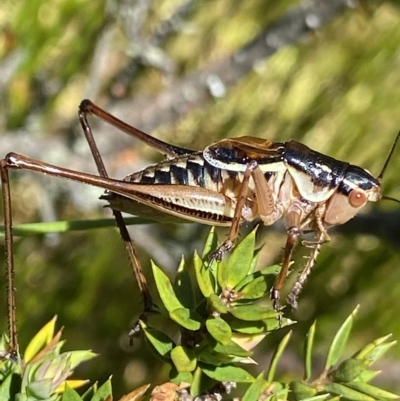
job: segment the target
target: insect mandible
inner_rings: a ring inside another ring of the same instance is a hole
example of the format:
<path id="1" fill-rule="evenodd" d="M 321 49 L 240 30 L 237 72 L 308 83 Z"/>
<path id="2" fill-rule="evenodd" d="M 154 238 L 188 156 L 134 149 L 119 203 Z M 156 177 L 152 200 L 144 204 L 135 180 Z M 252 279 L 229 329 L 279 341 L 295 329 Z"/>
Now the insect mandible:
<path id="1" fill-rule="evenodd" d="M 316 240 L 307 244 L 312 250 L 309 260 L 289 296 L 289 301 L 294 307 L 297 302 L 297 297 L 315 261 L 322 243 L 329 241 L 327 230 L 331 226 L 343 224 L 354 216 L 370 201 L 374 202 L 383 198 L 392 199 L 381 195 L 381 179 L 393 153 L 400 134 L 396 138 L 381 173 L 376 179 L 366 170 L 317 152 L 296 141 L 277 142 L 250 136 L 221 140 L 200 151 L 186 149 L 163 142 L 125 123 L 89 101 L 84 99 L 79 107 L 79 118 L 99 172 L 98 176 L 59 167 L 10 152 L 0 163 L 6 230 L 6 262 L 8 273 L 8 295 L 10 338 L 10 348 L 17 350 L 17 337 L 13 275 L 12 225 L 8 169 L 22 169 L 35 171 L 100 187 L 107 191 L 102 198 L 107 200 L 114 214 L 127 248 L 144 301 L 144 312 L 151 310 L 153 305 L 141 267 L 134 250 L 120 212 L 126 212 L 137 215 L 154 216 L 155 212 L 204 224 L 230 227 L 228 237 L 210 258 L 220 261 L 225 253 L 233 248 L 238 237 L 241 223 L 258 219 L 267 227 L 283 217 L 287 234 L 281 270 L 271 291 L 274 308 L 279 309 L 279 293 L 287 276 L 294 247 L 303 231 L 315 231 Z M 119 180 L 109 178 L 87 121 L 87 114 L 92 114 L 124 132 L 142 141 L 167 156 L 165 160 Z"/>

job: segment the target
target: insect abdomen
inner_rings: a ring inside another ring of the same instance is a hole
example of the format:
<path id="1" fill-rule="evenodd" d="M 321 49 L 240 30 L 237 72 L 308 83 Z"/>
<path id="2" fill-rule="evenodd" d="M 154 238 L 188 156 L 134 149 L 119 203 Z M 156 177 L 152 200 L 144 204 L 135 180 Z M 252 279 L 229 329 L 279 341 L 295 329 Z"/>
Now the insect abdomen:
<path id="1" fill-rule="evenodd" d="M 233 171 L 227 171 L 213 166 L 203 159 L 202 152 L 197 152 L 187 156 L 180 156 L 173 159 L 167 160 L 148 167 L 141 171 L 128 176 L 124 179 L 127 181 L 144 184 L 163 185 L 181 185 L 199 187 L 208 189 L 212 191 L 223 192 L 224 181 L 228 179 L 233 180 L 241 180 L 241 174 Z"/>

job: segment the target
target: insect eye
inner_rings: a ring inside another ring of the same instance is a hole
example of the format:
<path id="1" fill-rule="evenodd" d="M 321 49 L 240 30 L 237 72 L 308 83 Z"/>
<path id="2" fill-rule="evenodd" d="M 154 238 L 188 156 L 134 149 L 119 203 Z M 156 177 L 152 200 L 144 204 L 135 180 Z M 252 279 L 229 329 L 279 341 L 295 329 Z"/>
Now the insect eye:
<path id="1" fill-rule="evenodd" d="M 351 191 L 349 195 L 349 201 L 350 205 L 357 208 L 362 206 L 366 203 L 368 199 L 367 195 L 365 191 L 359 188 L 356 188 Z"/>

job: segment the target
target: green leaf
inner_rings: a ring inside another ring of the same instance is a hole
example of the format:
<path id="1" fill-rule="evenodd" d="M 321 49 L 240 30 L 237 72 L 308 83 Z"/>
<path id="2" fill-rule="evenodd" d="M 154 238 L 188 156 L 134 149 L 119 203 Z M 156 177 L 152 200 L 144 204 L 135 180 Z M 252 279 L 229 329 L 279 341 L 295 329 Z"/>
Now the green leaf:
<path id="1" fill-rule="evenodd" d="M 190 393 L 192 396 L 200 394 L 201 390 L 201 386 L 203 381 L 203 377 L 201 369 L 198 366 L 193 375 L 193 380 L 191 384 Z"/>
<path id="2" fill-rule="evenodd" d="M 182 258 L 180 264 L 177 271 L 177 274 L 174 281 L 173 288 L 176 295 L 180 302 L 186 307 L 190 309 L 194 309 L 196 305 L 195 293 L 189 271 L 183 257 Z"/>
<path id="3" fill-rule="evenodd" d="M 189 383 L 190 385 L 193 381 L 193 374 L 189 372 L 178 372 L 176 369 L 172 368 L 169 373 L 169 380 L 173 383 L 179 385 L 184 382 L 185 383 Z"/>
<path id="4" fill-rule="evenodd" d="M 230 363 L 233 363 L 236 357 L 228 355 L 217 353 L 209 349 L 203 349 L 197 356 L 198 361 L 203 362 L 209 365 L 219 366 Z"/>
<path id="5" fill-rule="evenodd" d="M 268 372 L 267 379 L 268 382 L 272 382 L 275 375 L 277 365 L 289 341 L 293 331 L 289 331 L 281 341 L 278 346 L 272 358 Z"/>
<path id="6" fill-rule="evenodd" d="M 169 354 L 175 345 L 175 344 L 165 333 L 158 330 L 154 328 L 147 326 L 144 322 L 140 321 L 140 325 L 144 332 L 146 337 L 159 354 L 164 357 L 169 358 Z"/>
<path id="7" fill-rule="evenodd" d="M 15 375 L 10 373 L 6 377 L 0 386 L 0 400 L 7 400 L 11 399 L 12 387 L 13 383 L 15 379 Z"/>
<path id="8" fill-rule="evenodd" d="M 202 255 L 202 260 L 208 259 L 210 254 L 216 250 L 218 246 L 218 239 L 215 231 L 215 227 L 212 227 L 208 236 L 206 240 Z"/>
<path id="9" fill-rule="evenodd" d="M 29 396 L 32 396 L 36 398 L 36 399 L 43 400 L 47 399 L 52 395 L 53 379 L 49 378 L 45 379 L 39 380 L 36 380 L 28 384 L 27 391 L 26 391 Z"/>
<path id="10" fill-rule="evenodd" d="M 380 372 L 366 369 L 367 370 L 362 371 L 360 374 L 356 379 L 358 381 L 364 382 L 368 382 L 370 381 L 377 376 Z"/>
<path id="11" fill-rule="evenodd" d="M 265 381 L 264 378 L 264 372 L 263 372 L 259 374 L 259 375 L 256 379 L 249 387 L 246 391 L 241 401 L 255 401 L 259 400 L 260 396 L 262 393 L 262 388 Z"/>
<path id="12" fill-rule="evenodd" d="M 249 321 L 257 321 L 272 318 L 278 318 L 279 313 L 275 311 L 272 307 L 267 307 L 259 305 L 239 305 L 232 308 L 231 311 L 232 315 L 238 319 Z"/>
<path id="13" fill-rule="evenodd" d="M 91 400 L 92 401 L 103 401 L 107 399 L 107 397 L 112 396 L 112 388 L 111 381 L 109 378 L 104 384 L 100 386 L 100 388 L 96 391 Z"/>
<path id="14" fill-rule="evenodd" d="M 304 353 L 305 357 L 304 362 L 305 362 L 304 371 L 304 381 L 309 381 L 312 375 L 312 352 L 314 341 L 316 327 L 316 323 L 314 320 L 314 322 L 310 328 L 306 336 L 306 340 L 304 346 Z"/>
<path id="15" fill-rule="evenodd" d="M 347 386 L 352 389 L 356 390 L 363 393 L 375 398 L 376 399 L 398 399 L 399 395 L 389 392 L 374 386 L 370 384 L 357 381 L 357 382 L 346 383 L 346 387 Z"/>
<path id="16" fill-rule="evenodd" d="M 190 350 L 179 345 L 174 348 L 171 352 L 171 358 L 174 365 L 178 372 L 190 372 L 194 371 L 197 365 L 197 361 L 194 355 L 193 351 Z"/>
<path id="17" fill-rule="evenodd" d="M 239 293 L 239 299 L 258 299 L 265 296 L 269 291 L 268 278 L 265 276 L 261 276 L 256 278 L 246 285 L 243 288 Z"/>
<path id="18" fill-rule="evenodd" d="M 340 399 L 340 397 L 332 397 L 328 394 L 323 394 L 308 398 L 301 400 L 304 401 L 323 401 L 329 398 L 329 401 L 339 401 Z"/>
<path id="19" fill-rule="evenodd" d="M 28 345 L 24 354 L 24 359 L 26 363 L 30 361 L 35 355 L 51 341 L 54 335 L 55 328 L 55 324 L 58 316 L 54 316 L 47 324 L 45 324 L 33 338 Z"/>
<path id="20" fill-rule="evenodd" d="M 218 312 L 219 313 L 224 314 L 228 312 L 228 308 L 227 306 L 218 295 L 214 294 L 211 294 L 209 298 L 210 303 L 213 310 Z"/>
<path id="21" fill-rule="evenodd" d="M 232 340 L 230 341 L 226 344 L 222 344 L 214 340 L 215 341 L 214 345 L 212 340 L 210 339 L 209 343 L 210 343 L 211 350 L 212 349 L 216 352 L 230 356 L 247 357 L 252 355 L 252 352 L 246 350 L 233 341 Z"/>
<path id="22" fill-rule="evenodd" d="M 170 312 L 176 309 L 183 308 L 184 306 L 179 300 L 176 295 L 170 280 L 166 274 L 157 266 L 152 262 L 151 263 L 154 277 L 159 294 L 162 301 L 167 310 Z"/>
<path id="23" fill-rule="evenodd" d="M 201 316 L 194 311 L 186 308 L 179 308 L 174 310 L 169 313 L 171 319 L 183 327 L 189 330 L 199 330 L 201 326 L 202 320 Z"/>
<path id="24" fill-rule="evenodd" d="M 374 398 L 360 392 L 352 389 L 348 387 L 345 385 L 337 383 L 330 383 L 323 386 L 324 390 L 332 394 L 338 395 L 346 399 L 354 401 L 375 401 L 375 399 Z"/>
<path id="25" fill-rule="evenodd" d="M 368 365 L 367 361 L 361 359 L 353 358 L 349 358 L 341 363 L 338 367 L 333 373 L 333 377 L 335 378 L 335 381 L 345 382 L 349 382 L 355 379 L 366 369 Z"/>
<path id="26" fill-rule="evenodd" d="M 355 354 L 354 357 L 367 360 L 370 362 L 370 365 L 384 355 L 389 348 L 396 344 L 396 341 L 388 343 L 385 342 L 391 337 L 390 333 L 389 335 L 381 337 L 370 343 L 362 349 Z"/>
<path id="27" fill-rule="evenodd" d="M 300 381 L 292 381 L 289 385 L 289 401 L 298 401 L 308 399 L 315 396 L 317 394 L 317 390 L 307 384 Z"/>
<path id="28" fill-rule="evenodd" d="M 231 341 L 232 332 L 230 326 L 220 317 L 215 318 L 213 317 L 206 320 L 206 326 L 208 331 L 213 338 L 222 344 L 227 344 Z"/>
<path id="29" fill-rule="evenodd" d="M 265 337 L 268 333 L 265 333 L 255 334 L 248 335 L 250 334 L 234 333 L 232 336 L 232 340 L 244 349 L 249 351 L 251 350 L 259 344 Z"/>
<path id="30" fill-rule="evenodd" d="M 270 278 L 273 280 L 275 276 L 279 273 L 281 269 L 281 265 L 271 265 L 255 272 L 247 275 L 235 286 L 234 290 L 238 292 L 241 290 L 248 284 L 254 280 L 260 277 L 263 277 L 274 276 Z"/>
<path id="31" fill-rule="evenodd" d="M 245 369 L 238 367 L 229 365 L 223 366 L 213 366 L 207 365 L 203 363 L 199 363 L 201 370 L 209 377 L 215 380 L 220 381 L 234 381 L 239 383 L 254 382 L 254 377 L 249 374 Z"/>
<path id="32" fill-rule="evenodd" d="M 218 282 L 222 289 L 232 289 L 250 272 L 254 252 L 255 242 L 255 229 L 250 234 L 245 237 L 233 251 L 229 258 L 225 258 L 218 267 Z"/>
<path id="33" fill-rule="evenodd" d="M 331 346 L 329 350 L 327 360 L 325 365 L 325 369 L 328 370 L 337 363 L 342 354 L 345 346 L 356 315 L 359 308 L 358 305 L 351 314 L 345 321 L 336 334 Z"/>
<path id="34" fill-rule="evenodd" d="M 214 294 L 214 285 L 215 279 L 211 270 L 204 265 L 202 260 L 199 256 L 195 250 L 193 263 L 197 282 L 201 292 L 202 292 L 203 296 L 207 298 Z"/>
<path id="35" fill-rule="evenodd" d="M 25 236 L 52 233 L 57 233 L 73 231 L 89 230 L 101 228 L 115 227 L 116 223 L 114 218 L 110 218 L 106 219 L 81 220 L 41 222 L 21 224 L 13 226 L 13 234 L 16 236 Z M 156 222 L 154 220 L 138 217 L 129 217 L 124 219 L 125 225 L 151 224 Z M 0 226 L 0 236 L 4 236 L 4 226 Z"/>
<path id="36" fill-rule="evenodd" d="M 66 385 L 62 397 L 61 401 L 82 401 L 82 399 L 76 391 L 68 386 L 69 385 Z"/>
<path id="37" fill-rule="evenodd" d="M 229 320 L 229 324 L 232 330 L 245 334 L 258 334 L 266 332 L 270 332 L 274 330 L 281 328 L 297 323 L 286 318 L 283 318 L 281 323 L 275 316 L 273 318 L 256 321 L 249 321 L 241 320 L 234 318 Z"/>
<path id="38" fill-rule="evenodd" d="M 90 360 L 96 357 L 98 357 L 98 354 L 91 352 L 93 351 L 85 350 L 79 350 L 75 351 L 72 351 L 68 352 L 70 360 L 70 368 L 71 370 L 75 369 L 78 365 L 82 363 Z"/>

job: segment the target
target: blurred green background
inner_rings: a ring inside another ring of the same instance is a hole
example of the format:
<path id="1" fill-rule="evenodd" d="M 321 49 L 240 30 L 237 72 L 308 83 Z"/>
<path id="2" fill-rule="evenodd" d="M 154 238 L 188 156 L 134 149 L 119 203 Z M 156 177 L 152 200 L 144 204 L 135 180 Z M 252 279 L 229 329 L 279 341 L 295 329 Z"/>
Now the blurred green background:
<path id="1" fill-rule="evenodd" d="M 70 168 L 96 172 L 77 122 L 77 106 L 87 97 L 131 124 L 177 145 L 199 149 L 225 136 L 252 135 L 279 141 L 295 139 L 321 152 L 363 167 L 378 175 L 400 125 L 400 2 L 364 0 L 348 9 L 335 9 L 336 0 L 324 1 L 328 11 L 332 7 L 330 22 L 320 21 L 312 11 L 313 2 L 250 0 L 245 2 L 160 0 L 154 1 L 21 0 L 17 2 L 5 0 L 0 7 L 0 147 L 2 156 L 11 150 Z M 119 235 L 114 228 L 16 239 L 17 310 L 21 348 L 44 323 L 57 313 L 71 349 L 89 348 L 102 355 L 76 375 L 104 381 L 111 373 L 117 395 L 149 381 L 154 385 L 165 381 L 167 370 L 147 353 L 139 340 L 130 348 L 126 336 L 131 321 L 140 310 L 140 299 Z M 318 318 L 321 356 L 342 320 L 360 303 L 361 307 L 353 343 L 354 349 L 377 337 L 389 333 L 400 339 L 400 324 L 397 315 L 400 303 L 400 212 L 397 204 L 383 201 L 373 205 L 342 229 L 331 231 L 332 241 L 323 247 L 316 266 L 300 298 L 292 344 L 281 369 L 285 377 L 300 371 L 301 338 L 314 319 Z M 13 212 L 16 223 L 46 220 L 69 220 L 110 216 L 98 199 L 102 191 L 30 173 L 12 173 Z M 182 253 L 189 258 L 207 234 L 207 226 L 156 224 L 131 228 L 147 273 L 150 257 L 173 274 Z M 154 151 L 91 119 L 110 174 L 118 178 L 160 159 Z M 268 231 L 261 264 L 279 262 L 285 236 L 279 224 Z M 391 390 L 400 392 L 399 350 L 398 346 L 380 367 L 386 371 L 379 379 Z M 400 159 L 398 149 L 383 179 L 383 193 L 400 199 L 399 181 Z M 273 349 L 284 333 L 278 332 L 259 345 L 259 364 L 266 367 Z M 257 38 L 273 47 L 270 58 L 245 47 Z M 305 250 L 298 247 L 295 258 L 297 269 L 302 265 Z M 291 39 L 299 24 L 307 28 L 307 35 Z M 6 330 L 5 300 L 1 306 L 1 330 Z M 240 64 L 244 60 L 248 67 L 235 70 L 227 60 Z M 288 18 L 293 8 L 309 10 Z M 282 27 L 268 34 L 271 27 Z"/>

